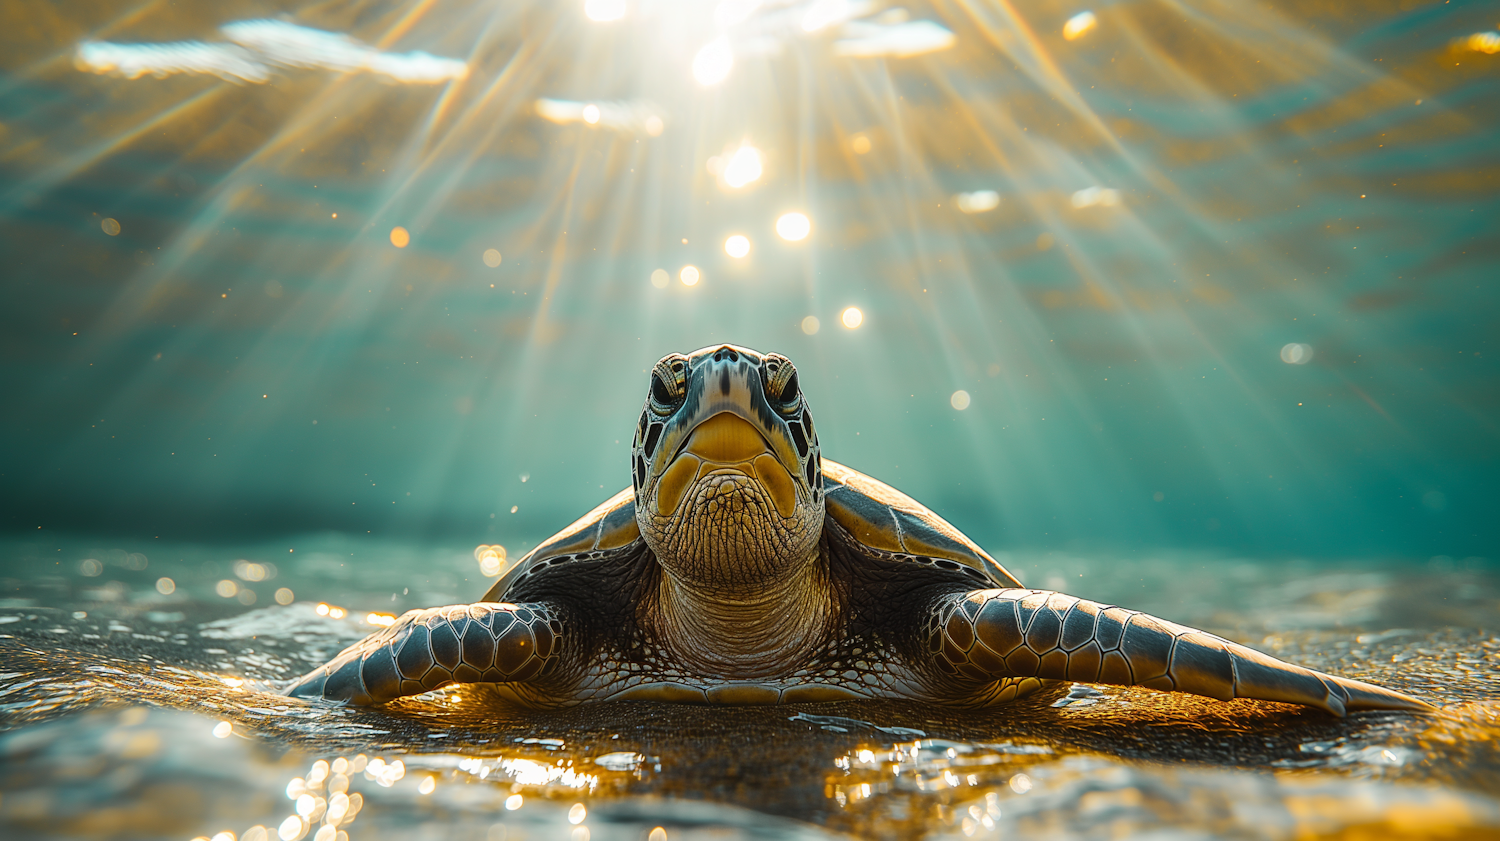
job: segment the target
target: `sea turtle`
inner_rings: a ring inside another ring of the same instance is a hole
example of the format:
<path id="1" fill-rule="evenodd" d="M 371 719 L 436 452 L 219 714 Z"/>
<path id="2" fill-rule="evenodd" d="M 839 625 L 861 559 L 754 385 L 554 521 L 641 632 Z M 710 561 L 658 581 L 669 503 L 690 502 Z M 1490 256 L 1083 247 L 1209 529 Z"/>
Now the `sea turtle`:
<path id="1" fill-rule="evenodd" d="M 898 697 L 974 708 L 1008 700 L 1059 680 L 1146 687 L 1223 699 L 1254 698 L 1308 705 L 1339 716 L 1355 710 L 1431 710 L 1430 705 L 1393 691 L 1292 665 L 1207 633 L 1137 612 L 1023 585 L 972 541 L 918 502 L 864 474 L 823 458 L 796 369 L 786 357 L 723 344 L 657 361 L 631 449 L 633 483 L 522 558 L 475 604 L 413 610 L 300 679 L 287 693 L 370 705 L 456 683 L 486 683 L 524 706 L 557 707 L 615 698 L 735 705 Z"/>

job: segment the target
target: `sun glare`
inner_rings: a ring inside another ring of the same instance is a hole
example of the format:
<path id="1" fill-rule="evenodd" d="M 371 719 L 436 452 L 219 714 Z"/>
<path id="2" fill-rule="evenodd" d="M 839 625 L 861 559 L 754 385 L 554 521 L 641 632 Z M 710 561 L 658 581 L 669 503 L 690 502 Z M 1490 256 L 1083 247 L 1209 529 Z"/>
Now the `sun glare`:
<path id="1" fill-rule="evenodd" d="M 692 75 L 699 84 L 705 87 L 716 85 L 728 77 L 733 67 L 734 61 L 733 51 L 727 39 L 720 37 L 703 46 L 695 56 L 692 63 Z"/>
<path id="2" fill-rule="evenodd" d="M 598 22 L 609 22 L 619 20 L 625 16 L 627 9 L 626 0 L 586 0 L 584 7 L 586 16 L 591 20 Z"/>

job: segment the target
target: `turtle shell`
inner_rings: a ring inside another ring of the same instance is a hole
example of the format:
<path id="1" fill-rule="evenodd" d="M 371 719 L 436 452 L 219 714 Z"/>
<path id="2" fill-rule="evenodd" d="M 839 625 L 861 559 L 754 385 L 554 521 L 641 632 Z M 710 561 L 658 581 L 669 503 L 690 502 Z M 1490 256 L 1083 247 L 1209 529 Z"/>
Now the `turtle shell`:
<path id="1" fill-rule="evenodd" d="M 562 556 L 601 552 L 625 547 L 641 539 L 635 516 L 634 488 L 627 487 L 545 541 L 523 557 L 501 577 L 482 599 L 487 602 L 499 601 L 508 588 L 529 570 L 550 560 Z"/>
<path id="2" fill-rule="evenodd" d="M 827 459 L 822 459 L 826 513 L 860 543 L 875 550 L 952 561 L 980 572 L 1000 587 L 1019 588 L 1022 584 L 1001 565 L 954 527 L 929 509 L 894 488 L 867 475 Z"/>
<path id="3" fill-rule="evenodd" d="M 929 509 L 883 482 L 833 461 L 822 459 L 826 513 L 862 545 L 878 551 L 951 561 L 979 572 L 1000 587 L 1019 588 L 1022 584 L 1001 565 L 959 531 Z M 635 518 L 634 488 L 627 487 L 528 553 L 497 581 L 482 600 L 499 601 L 510 586 L 529 570 L 561 556 L 599 553 L 624 548 L 642 539 Z"/>

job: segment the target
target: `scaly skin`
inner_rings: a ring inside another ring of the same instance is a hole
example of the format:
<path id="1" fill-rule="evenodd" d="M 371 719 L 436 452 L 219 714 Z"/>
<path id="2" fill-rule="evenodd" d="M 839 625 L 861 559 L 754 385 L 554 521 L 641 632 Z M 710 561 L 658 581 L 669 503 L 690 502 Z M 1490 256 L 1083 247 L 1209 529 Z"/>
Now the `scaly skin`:
<path id="1" fill-rule="evenodd" d="M 557 664 L 562 641 L 562 628 L 547 605 L 478 603 L 408 611 L 390 626 L 345 649 L 330 662 L 303 677 L 288 694 L 303 697 L 317 697 L 360 704 L 374 704 L 435 689 L 450 683 L 479 683 L 522 682 L 542 675 L 549 665 Z"/>
<path id="2" fill-rule="evenodd" d="M 1138 612 L 1049 591 L 1017 589 L 986 589 L 944 598 L 929 642 L 938 664 L 957 679 L 983 686 L 1003 677 L 1032 677 L 1186 692 L 1226 700 L 1243 697 L 1313 706 L 1339 717 L 1356 710 L 1433 710 L 1431 706 L 1408 696 L 1358 681 L 1336 677 L 1288 663 L 1204 632 Z"/>

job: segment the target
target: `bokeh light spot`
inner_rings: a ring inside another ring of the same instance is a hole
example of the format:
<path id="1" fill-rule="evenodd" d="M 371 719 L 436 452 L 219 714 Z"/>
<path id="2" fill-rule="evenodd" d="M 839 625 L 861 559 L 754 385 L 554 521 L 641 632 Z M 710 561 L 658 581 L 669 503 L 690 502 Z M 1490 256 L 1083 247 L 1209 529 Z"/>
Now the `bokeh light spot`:
<path id="1" fill-rule="evenodd" d="M 725 240 L 724 249 L 729 256 L 736 259 L 740 259 L 746 257 L 750 250 L 750 242 L 746 236 L 736 234 L 729 237 Z"/>
<path id="2" fill-rule="evenodd" d="M 215 587 L 216 594 L 223 598 L 233 598 L 239 590 L 239 585 L 233 580 L 226 579 L 218 582 Z"/>
<path id="3" fill-rule="evenodd" d="M 670 279 L 668 273 L 662 269 L 655 269 L 650 276 L 650 281 L 653 286 L 657 288 L 666 288 Z"/>
<path id="4" fill-rule="evenodd" d="M 598 124 L 601 117 L 601 112 L 598 106 L 592 103 L 585 106 L 582 110 L 582 117 L 585 122 L 591 125 Z"/>
<path id="5" fill-rule="evenodd" d="M 808 335 L 813 335 L 817 333 L 820 327 L 819 319 L 810 315 L 801 320 L 801 331 Z"/>
<path id="6" fill-rule="evenodd" d="M 659 116 L 651 115 L 645 119 L 644 124 L 645 131 L 649 136 L 656 137 L 662 135 L 664 128 L 664 122 Z"/>
<path id="7" fill-rule="evenodd" d="M 1067 20 L 1063 28 L 1063 37 L 1068 40 L 1075 40 L 1086 34 L 1097 26 L 1097 19 L 1092 11 L 1083 11 L 1073 16 Z"/>
<path id="8" fill-rule="evenodd" d="M 276 589 L 274 596 L 274 600 L 281 605 L 290 605 L 294 600 L 294 594 L 292 590 L 285 587 Z"/>
<path id="9" fill-rule="evenodd" d="M 759 179 L 763 173 L 763 166 L 760 152 L 752 146 L 746 145 L 740 147 L 723 166 L 722 177 L 727 186 L 737 189 Z"/>
<path id="10" fill-rule="evenodd" d="M 265 580 L 274 575 L 271 567 L 241 559 L 233 562 L 232 569 L 236 577 L 244 581 L 257 582 Z"/>
<path id="11" fill-rule="evenodd" d="M 168 577 L 162 577 L 157 580 L 155 587 L 157 591 L 163 595 L 170 595 L 175 592 L 176 586 L 174 580 Z"/>
<path id="12" fill-rule="evenodd" d="M 121 231 L 120 223 L 115 218 L 104 218 L 101 222 L 101 228 L 103 232 L 110 236 L 117 236 Z"/>
<path id="13" fill-rule="evenodd" d="M 848 307 L 841 313 L 841 321 L 844 326 L 849 329 L 856 329 L 861 326 L 863 319 L 863 313 L 858 307 Z"/>
<path id="14" fill-rule="evenodd" d="M 482 258 L 485 265 L 492 268 L 498 267 L 503 262 L 503 257 L 500 251 L 494 248 L 488 248 L 483 253 Z"/>
<path id="15" fill-rule="evenodd" d="M 410 243 L 410 235 L 407 229 L 401 226 L 395 226 L 390 233 L 390 241 L 396 248 L 404 248 Z"/>
<path id="16" fill-rule="evenodd" d="M 221 739 L 226 738 L 232 734 L 233 726 L 231 722 L 225 721 L 220 721 L 213 728 L 212 733 L 215 737 Z"/>
<path id="17" fill-rule="evenodd" d="M 514 811 L 520 809 L 523 804 L 523 797 L 519 794 L 513 794 L 506 798 L 504 805 L 507 810 Z"/>
<path id="18" fill-rule="evenodd" d="M 1071 204 L 1076 209 L 1081 209 L 1098 206 L 1107 207 L 1118 206 L 1121 202 L 1121 196 L 1118 190 L 1110 188 L 1090 187 L 1075 191 L 1071 197 Z"/>
<path id="19" fill-rule="evenodd" d="M 971 403 L 971 398 L 968 392 L 964 390 L 957 390 L 950 396 L 950 404 L 955 410 L 962 411 L 969 407 Z"/>
<path id="20" fill-rule="evenodd" d="M 857 133 L 850 138 L 850 148 L 855 154 L 862 155 L 869 153 L 871 151 L 872 145 L 870 138 L 866 135 L 862 133 Z"/>
<path id="21" fill-rule="evenodd" d="M 962 212 L 968 214 L 984 213 L 995 209 L 999 206 L 1001 199 L 999 193 L 993 190 L 981 190 L 971 192 L 959 193 L 953 198 L 958 209 Z"/>
<path id="22" fill-rule="evenodd" d="M 496 545 L 479 545 L 474 551 L 474 555 L 480 566 L 481 573 L 488 577 L 496 577 L 504 568 L 507 555 L 504 545 L 494 544 Z"/>
<path id="23" fill-rule="evenodd" d="M 680 281 L 687 286 L 692 286 L 698 283 L 701 278 L 701 274 L 698 268 L 691 265 L 687 265 L 682 268 L 679 274 Z"/>
<path id="24" fill-rule="evenodd" d="M 1314 355 L 1312 346 L 1301 343 L 1288 343 L 1281 348 L 1280 357 L 1287 364 L 1299 365 L 1309 363 Z"/>
<path id="25" fill-rule="evenodd" d="M 790 212 L 782 215 L 776 220 L 775 229 L 779 236 L 788 241 L 799 241 L 804 239 L 809 235 L 811 225 L 810 220 L 805 214 L 798 212 Z"/>

